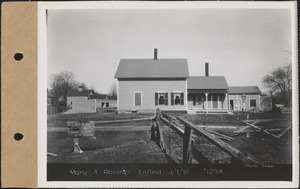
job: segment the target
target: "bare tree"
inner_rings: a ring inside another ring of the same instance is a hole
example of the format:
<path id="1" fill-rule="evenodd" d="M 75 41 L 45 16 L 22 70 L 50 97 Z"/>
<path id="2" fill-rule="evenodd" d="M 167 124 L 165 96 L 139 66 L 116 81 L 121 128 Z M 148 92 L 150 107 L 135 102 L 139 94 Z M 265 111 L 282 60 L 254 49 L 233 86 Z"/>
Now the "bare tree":
<path id="1" fill-rule="evenodd" d="M 115 98 L 117 98 L 117 87 L 116 83 L 113 83 L 110 89 L 109 95 Z"/>
<path id="2" fill-rule="evenodd" d="M 262 81 L 266 87 L 270 89 L 275 95 L 277 94 L 282 97 L 283 101 L 283 103 L 285 106 L 289 106 L 291 105 L 292 93 L 292 66 L 293 65 L 290 64 L 280 67 L 277 68 L 265 76 L 264 76 Z"/>
<path id="3" fill-rule="evenodd" d="M 75 76 L 72 72 L 64 71 L 57 74 L 52 74 L 50 77 L 50 86 L 53 92 L 55 105 L 58 107 L 59 111 L 63 111 L 60 109 L 64 109 L 66 106 L 67 105 L 66 98 L 69 91 L 76 88 L 78 85 L 77 80 L 76 82 Z"/>

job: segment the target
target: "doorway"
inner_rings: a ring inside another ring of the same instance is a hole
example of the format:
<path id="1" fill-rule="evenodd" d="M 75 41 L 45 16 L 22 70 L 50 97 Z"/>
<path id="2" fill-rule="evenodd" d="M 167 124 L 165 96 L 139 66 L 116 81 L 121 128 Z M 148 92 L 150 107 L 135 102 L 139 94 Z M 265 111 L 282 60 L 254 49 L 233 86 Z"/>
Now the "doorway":
<path id="1" fill-rule="evenodd" d="M 233 100 L 230 100 L 230 110 L 234 110 L 234 104 Z"/>

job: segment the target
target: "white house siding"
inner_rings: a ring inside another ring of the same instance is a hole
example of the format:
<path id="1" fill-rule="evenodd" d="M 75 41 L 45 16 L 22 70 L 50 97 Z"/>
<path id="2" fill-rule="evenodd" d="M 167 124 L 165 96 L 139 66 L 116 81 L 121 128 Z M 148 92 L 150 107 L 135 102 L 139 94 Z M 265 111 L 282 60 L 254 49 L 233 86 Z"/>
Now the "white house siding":
<path id="1" fill-rule="evenodd" d="M 96 100 L 94 99 L 90 100 L 80 101 L 73 102 L 73 108 L 65 112 L 64 114 L 68 114 L 83 113 L 95 113 L 96 111 Z"/>
<path id="2" fill-rule="evenodd" d="M 258 94 L 245 94 L 246 96 L 245 104 L 245 108 L 246 110 L 250 110 L 254 108 L 259 108 L 260 110 L 260 95 Z M 230 100 L 232 100 L 239 101 L 240 105 L 240 109 L 237 109 L 238 105 L 237 106 L 236 105 L 234 110 L 242 110 L 243 106 L 242 97 L 243 94 L 229 94 L 229 106 L 230 104 Z M 251 99 L 255 99 L 256 101 L 256 107 L 250 107 L 250 101 Z"/>
<path id="3" fill-rule="evenodd" d="M 171 105 L 171 92 L 183 92 L 185 99 L 186 97 L 186 80 L 145 80 L 141 81 L 137 80 L 119 80 L 118 84 L 119 88 L 118 100 L 119 108 L 118 107 L 119 112 L 125 111 L 138 110 L 154 110 L 158 108 L 165 110 L 186 110 L 186 99 L 183 105 Z M 164 92 L 168 93 L 168 105 L 155 105 L 155 92 Z M 134 101 L 134 92 L 142 92 L 142 102 L 141 106 L 135 106 Z"/>
<path id="4" fill-rule="evenodd" d="M 99 106 L 99 108 L 103 107 L 102 104 L 103 106 L 102 102 L 103 104 L 104 102 L 104 107 L 107 107 L 107 103 L 108 103 L 108 107 L 117 107 L 117 102 L 116 100 L 106 99 L 96 99 L 97 109 Z"/>
<path id="5" fill-rule="evenodd" d="M 71 105 L 71 101 L 72 103 L 73 104 L 79 102 L 86 101 L 87 99 L 87 97 L 85 96 L 73 96 L 75 97 L 70 96 L 72 97 L 67 97 L 67 104 L 68 106 Z"/>

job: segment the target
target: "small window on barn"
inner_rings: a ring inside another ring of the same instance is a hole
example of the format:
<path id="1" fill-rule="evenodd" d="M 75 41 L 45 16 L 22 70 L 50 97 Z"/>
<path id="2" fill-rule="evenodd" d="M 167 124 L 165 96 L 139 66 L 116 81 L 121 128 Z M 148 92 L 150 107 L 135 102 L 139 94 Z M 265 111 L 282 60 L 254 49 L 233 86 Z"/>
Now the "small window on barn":
<path id="1" fill-rule="evenodd" d="M 158 105 L 168 105 L 168 93 L 166 92 L 156 92 L 155 95 L 155 103 L 156 107 Z"/>
<path id="2" fill-rule="evenodd" d="M 134 92 L 134 105 L 137 106 L 141 106 L 142 104 L 142 92 Z"/>
<path id="3" fill-rule="evenodd" d="M 256 107 L 256 99 L 250 99 L 250 107 Z"/>
<path id="4" fill-rule="evenodd" d="M 172 92 L 171 95 L 171 105 L 184 105 L 184 93 L 182 92 Z"/>

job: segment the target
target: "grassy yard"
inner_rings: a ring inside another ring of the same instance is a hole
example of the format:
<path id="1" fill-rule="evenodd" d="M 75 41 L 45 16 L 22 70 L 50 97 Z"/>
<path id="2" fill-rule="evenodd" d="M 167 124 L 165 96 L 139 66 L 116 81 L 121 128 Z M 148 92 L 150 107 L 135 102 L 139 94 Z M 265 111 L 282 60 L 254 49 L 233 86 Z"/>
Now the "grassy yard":
<path id="1" fill-rule="evenodd" d="M 109 131 L 105 130 L 103 131 L 97 131 L 95 134 L 96 139 L 84 137 L 80 138 L 79 144 L 84 153 L 81 154 L 73 153 L 73 139 L 68 137 L 66 132 L 49 132 L 48 135 L 47 151 L 58 155 L 56 156 L 48 156 L 48 163 L 168 163 L 164 155 L 154 142 L 150 141 L 149 130 L 143 131 Z"/>
<path id="2" fill-rule="evenodd" d="M 110 113 L 92 113 L 72 114 L 64 114 L 48 115 L 47 119 L 48 123 L 50 123 L 58 121 L 100 121 L 119 120 L 134 119 L 141 118 L 145 118 L 153 116 L 153 114 L 144 114 L 140 113 L 136 114 L 117 114 L 109 112 Z"/>
<path id="3" fill-rule="evenodd" d="M 52 132 L 48 132 L 47 144 L 48 148 L 47 151 L 51 153 L 57 154 L 57 156 L 48 155 L 48 163 L 67 163 L 168 163 L 164 155 L 155 143 L 150 140 L 150 121 L 145 120 L 136 122 L 96 124 L 96 139 L 82 137 L 80 140 L 80 146 L 84 152 L 83 154 L 76 154 L 72 152 L 73 148 L 73 143 L 72 138 L 69 138 L 66 131 Z M 232 141 L 225 141 L 248 156 L 262 163 L 285 164 L 291 163 L 291 132 L 289 132 L 280 139 L 274 138 L 260 132 L 252 132 L 248 138 L 243 134 L 235 134 L 233 129 L 216 129 L 215 131 L 234 138 Z M 98 121 L 123 120 L 152 117 L 154 114 L 124 114 L 103 113 L 99 114 L 75 114 L 65 115 L 61 114 L 48 116 L 48 127 L 55 129 L 55 127 L 61 127 L 66 128 L 66 121 Z M 206 120 L 206 125 L 225 126 L 235 126 L 237 130 L 246 125 L 240 121 L 246 119 L 246 114 L 239 113 L 233 114 L 208 114 Z M 282 119 L 291 120 L 291 114 L 259 113 L 260 114 L 250 113 L 249 119 Z M 173 117 L 180 116 L 192 122 L 197 125 L 203 125 L 205 118 L 204 114 L 194 115 L 175 113 L 167 113 Z M 218 150 L 202 138 L 198 137 L 196 141 L 196 147 L 207 152 L 212 156 L 217 156 L 212 152 Z M 265 125 L 260 125 L 260 127 L 271 128 L 283 128 L 287 127 L 288 121 L 281 122 L 272 122 Z M 222 156 L 226 157 L 226 154 L 220 154 L 220 160 Z M 225 159 L 223 163 L 227 163 Z"/>

